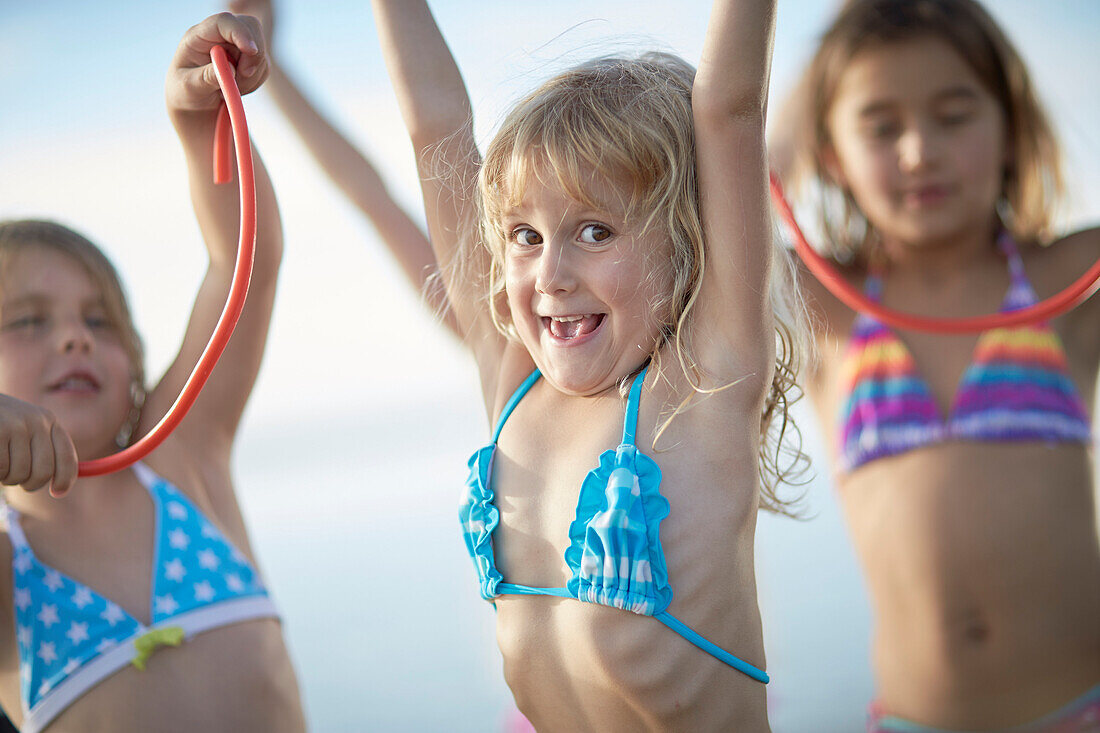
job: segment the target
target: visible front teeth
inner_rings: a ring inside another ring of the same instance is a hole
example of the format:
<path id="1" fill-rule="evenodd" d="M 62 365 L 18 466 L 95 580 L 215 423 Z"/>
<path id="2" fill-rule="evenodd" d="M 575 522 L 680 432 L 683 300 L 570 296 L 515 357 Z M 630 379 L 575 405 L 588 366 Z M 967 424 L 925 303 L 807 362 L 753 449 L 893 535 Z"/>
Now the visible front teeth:
<path id="1" fill-rule="evenodd" d="M 603 318 L 602 314 L 575 314 L 577 315 L 553 316 L 546 317 L 547 325 L 551 334 L 557 338 L 567 340 L 592 332 L 599 326 Z"/>
<path id="2" fill-rule="evenodd" d="M 94 389 L 95 387 L 94 383 L 85 378 L 68 378 L 57 385 L 56 389 Z"/>

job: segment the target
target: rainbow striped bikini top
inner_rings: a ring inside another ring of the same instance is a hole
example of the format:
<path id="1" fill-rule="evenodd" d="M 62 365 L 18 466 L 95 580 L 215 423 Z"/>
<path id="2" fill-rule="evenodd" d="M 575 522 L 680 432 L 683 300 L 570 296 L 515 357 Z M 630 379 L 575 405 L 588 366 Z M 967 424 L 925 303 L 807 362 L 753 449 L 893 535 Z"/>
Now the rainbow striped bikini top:
<path id="1" fill-rule="evenodd" d="M 854 322 L 841 373 L 842 393 L 847 395 L 838 414 L 838 466 L 847 472 L 869 461 L 947 440 L 996 441 L 1091 442 L 1091 430 L 1084 404 L 1069 375 L 1062 342 L 1046 322 L 987 330 L 979 336 L 970 365 L 964 372 L 946 421 L 942 418 L 926 381 L 918 372 L 912 354 L 892 330 L 870 316 L 860 313 Z M 1015 244 L 1007 232 L 998 236 L 998 246 L 1008 261 L 1011 282 L 1000 312 L 1022 309 L 1038 301 L 1026 276 Z M 873 271 L 866 279 L 865 292 L 876 303 L 882 296 L 882 274 Z"/>

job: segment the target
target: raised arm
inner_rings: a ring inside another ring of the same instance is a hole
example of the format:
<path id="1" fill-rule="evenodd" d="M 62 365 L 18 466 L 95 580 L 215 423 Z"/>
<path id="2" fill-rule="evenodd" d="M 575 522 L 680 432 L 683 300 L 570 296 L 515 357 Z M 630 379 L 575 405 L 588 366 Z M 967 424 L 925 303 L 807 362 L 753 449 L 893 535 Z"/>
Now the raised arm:
<path id="1" fill-rule="evenodd" d="M 793 192 L 793 184 L 799 183 L 798 178 L 812 171 L 805 170 L 806 161 L 799 160 L 799 149 L 801 145 L 802 126 L 805 120 L 813 114 L 813 100 L 814 90 L 809 65 L 807 65 L 797 80 L 777 106 L 771 120 L 771 129 L 768 139 L 769 160 L 772 171 L 778 175 L 788 190 Z M 843 12 L 853 4 L 855 0 L 836 0 L 835 14 Z"/>
<path id="2" fill-rule="evenodd" d="M 456 331 L 454 317 L 446 311 L 446 296 L 439 279 L 430 277 L 438 268 L 427 236 L 391 195 L 378 171 L 364 155 L 320 113 L 278 61 L 274 51 L 275 11 L 271 0 L 234 0 L 229 4 L 233 12 L 255 16 L 260 21 L 265 37 L 270 73 L 264 87 L 326 174 L 369 220 L 411 284 L 419 291 L 424 292 L 433 311 L 446 313 L 445 322 L 452 331 Z"/>
<path id="3" fill-rule="evenodd" d="M 237 82 L 242 94 L 255 90 L 263 80 L 267 71 L 260 26 L 254 18 L 223 13 L 204 20 L 186 33 L 171 64 L 166 84 L 166 99 L 170 118 L 179 136 L 187 162 L 193 205 L 210 258 L 208 269 L 199 289 L 180 351 L 147 401 L 139 430 L 144 432 L 163 414 L 179 392 L 214 329 L 230 288 L 238 243 L 239 221 L 239 196 L 236 182 L 215 186 L 212 171 L 214 128 L 221 97 L 208 52 L 215 45 L 223 45 L 237 61 Z M 190 412 L 174 435 L 207 458 L 228 462 L 233 438 L 259 369 L 267 337 L 282 249 L 282 230 L 273 190 L 263 165 L 254 152 L 257 219 L 255 260 L 247 301 L 230 342 Z"/>
<path id="4" fill-rule="evenodd" d="M 694 87 L 692 101 L 697 144 L 696 163 L 707 252 L 706 265 L 694 323 L 703 368 L 721 378 L 757 373 L 769 385 L 774 349 L 773 322 L 769 293 L 772 244 L 767 179 L 765 123 L 775 9 L 775 0 L 715 0 Z"/>
<path id="5" fill-rule="evenodd" d="M 504 343 L 493 327 L 483 300 L 489 267 L 488 253 L 477 243 L 476 178 L 480 157 L 474 141 L 470 102 L 460 72 L 424 0 L 373 0 L 375 19 L 386 63 L 415 153 L 420 177 L 431 244 L 443 273 L 447 293 L 460 330 L 484 370 L 489 352 L 500 355 Z"/>

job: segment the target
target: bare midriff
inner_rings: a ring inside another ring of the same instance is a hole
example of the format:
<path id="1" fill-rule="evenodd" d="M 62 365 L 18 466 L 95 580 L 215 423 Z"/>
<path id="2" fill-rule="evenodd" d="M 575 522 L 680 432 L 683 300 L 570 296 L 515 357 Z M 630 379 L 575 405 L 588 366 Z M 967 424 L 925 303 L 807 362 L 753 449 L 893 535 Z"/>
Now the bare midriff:
<path id="1" fill-rule="evenodd" d="M 878 701 L 885 712 L 923 724 L 946 728 L 995 729 L 1039 718 L 1100 683 L 1100 558 L 1090 450 L 1079 444 L 947 442 L 866 463 L 851 474 L 837 476 L 837 489 L 867 582 L 875 621 L 873 652 Z"/>
<path id="2" fill-rule="evenodd" d="M 48 726 L 50 733 L 103 730 L 154 730 L 169 733 L 191 731 L 234 731 L 262 733 L 296 733 L 306 729 L 294 673 L 278 620 L 261 618 L 200 633 L 177 648 L 159 648 L 149 657 L 145 671 L 129 666 L 102 681 L 64 711 Z"/>

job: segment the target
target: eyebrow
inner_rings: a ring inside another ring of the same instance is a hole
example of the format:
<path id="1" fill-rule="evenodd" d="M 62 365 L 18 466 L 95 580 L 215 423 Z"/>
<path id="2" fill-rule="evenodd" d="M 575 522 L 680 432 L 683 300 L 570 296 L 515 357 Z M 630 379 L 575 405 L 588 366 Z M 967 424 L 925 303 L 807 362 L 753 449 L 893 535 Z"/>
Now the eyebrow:
<path id="1" fill-rule="evenodd" d="M 966 85 L 956 85 L 936 92 L 932 98 L 932 104 L 938 104 L 946 101 L 961 100 L 974 100 L 978 98 L 978 94 L 972 86 Z M 858 114 L 859 118 L 867 118 L 890 112 L 897 106 L 897 101 L 892 100 L 877 100 L 870 102 L 859 109 Z"/>
<path id="2" fill-rule="evenodd" d="M 0 303 L 3 307 L 8 308 L 26 305 L 37 305 L 46 301 L 46 296 L 34 292 L 29 294 L 21 295 L 10 299 L 4 298 Z"/>
<path id="3" fill-rule="evenodd" d="M 934 95 L 933 101 L 937 103 L 945 101 L 950 101 L 958 99 L 963 100 L 977 100 L 978 94 L 971 86 L 955 86 L 944 90 Z"/>
<path id="4" fill-rule="evenodd" d="M 36 306 L 48 304 L 50 300 L 49 296 L 43 293 L 31 292 L 14 297 L 10 299 L 4 299 L 0 300 L 0 305 L 4 308 L 10 308 L 22 306 Z M 81 303 L 81 307 L 107 307 L 107 300 L 101 296 L 96 296 L 86 300 Z"/>

